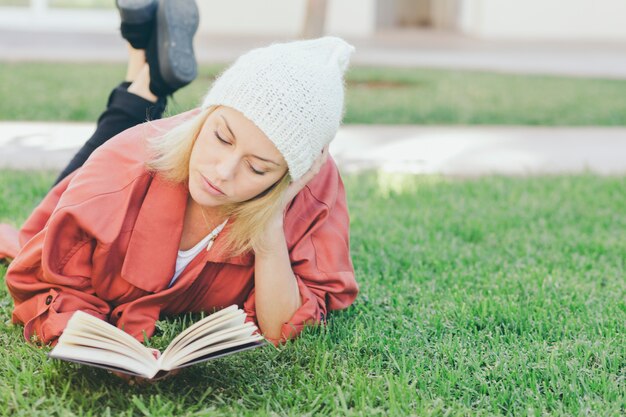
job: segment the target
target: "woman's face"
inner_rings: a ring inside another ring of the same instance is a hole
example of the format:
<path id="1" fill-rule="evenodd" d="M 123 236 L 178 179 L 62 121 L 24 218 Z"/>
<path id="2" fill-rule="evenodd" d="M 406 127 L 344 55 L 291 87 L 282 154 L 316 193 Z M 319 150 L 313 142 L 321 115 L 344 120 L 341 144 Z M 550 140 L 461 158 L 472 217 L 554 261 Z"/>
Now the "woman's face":
<path id="1" fill-rule="evenodd" d="M 219 106 L 207 118 L 196 140 L 192 150 L 189 167 L 189 191 L 195 202 L 203 206 L 214 207 L 224 204 L 242 202 L 257 196 L 278 181 L 287 172 L 287 165 L 281 154 L 265 134 L 251 121 L 238 111 L 226 106 Z"/>

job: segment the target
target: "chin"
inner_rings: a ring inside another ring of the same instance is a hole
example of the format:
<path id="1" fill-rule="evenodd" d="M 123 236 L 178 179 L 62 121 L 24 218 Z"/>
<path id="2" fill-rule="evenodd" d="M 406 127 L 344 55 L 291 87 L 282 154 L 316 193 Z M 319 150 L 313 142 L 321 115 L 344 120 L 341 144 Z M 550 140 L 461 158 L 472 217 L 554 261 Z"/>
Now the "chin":
<path id="1" fill-rule="evenodd" d="M 196 203 L 203 206 L 212 206 L 217 205 L 215 201 L 205 192 L 200 184 L 197 183 L 200 180 L 194 179 L 194 181 L 190 181 L 188 189 L 191 197 L 194 201 Z"/>

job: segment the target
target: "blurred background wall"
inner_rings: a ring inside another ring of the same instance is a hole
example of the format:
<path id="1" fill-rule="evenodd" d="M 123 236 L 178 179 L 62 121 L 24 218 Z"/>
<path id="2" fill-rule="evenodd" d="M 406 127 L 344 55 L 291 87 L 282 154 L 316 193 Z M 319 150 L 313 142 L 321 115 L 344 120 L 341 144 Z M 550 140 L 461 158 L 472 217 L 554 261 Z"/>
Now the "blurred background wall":
<path id="1" fill-rule="evenodd" d="M 355 37 L 368 37 L 383 31 L 411 30 L 448 32 L 486 39 L 549 40 L 585 40 L 622 41 L 626 39 L 626 0 L 262 0 L 198 0 L 201 16 L 200 33 L 282 36 L 293 37 L 300 35 L 305 18 L 317 10 L 316 25 L 322 32 Z M 0 0 L 0 29 L 14 29 L 71 31 L 75 30 L 108 31 L 119 24 L 113 0 Z"/>
<path id="2" fill-rule="evenodd" d="M 465 0 L 454 1 L 445 1 L 441 3 L 456 3 L 449 12 L 457 14 L 457 24 L 460 31 L 483 38 L 582 40 L 626 40 L 626 1 L 621 0 Z"/>

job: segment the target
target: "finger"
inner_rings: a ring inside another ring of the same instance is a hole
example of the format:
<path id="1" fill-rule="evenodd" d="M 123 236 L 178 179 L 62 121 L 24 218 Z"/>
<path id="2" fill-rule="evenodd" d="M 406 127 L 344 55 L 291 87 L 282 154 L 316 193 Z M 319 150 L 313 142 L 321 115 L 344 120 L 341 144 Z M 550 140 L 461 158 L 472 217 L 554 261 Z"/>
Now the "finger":
<path id="1" fill-rule="evenodd" d="M 283 197 L 284 201 L 283 204 L 283 210 L 285 210 L 288 202 L 292 200 L 298 192 L 320 172 L 321 168 L 327 161 L 329 152 L 329 145 L 327 145 L 322 148 L 320 155 L 316 157 L 311 166 L 302 177 L 295 181 L 292 180 Z"/>
<path id="2" fill-rule="evenodd" d="M 311 179 L 317 175 L 321 169 L 321 167 L 326 163 L 328 156 L 327 152 L 319 155 L 315 160 L 312 165 L 302 178 L 299 180 L 305 183 L 304 184 L 308 183 Z M 327 146 L 322 150 L 326 149 L 327 151 Z"/>
<path id="3" fill-rule="evenodd" d="M 180 369 L 175 369 L 164 373 L 157 377 L 155 377 L 151 379 L 147 379 L 146 382 L 147 383 L 153 384 L 157 382 L 174 376 L 180 373 L 181 369 L 179 368 Z"/>
<path id="4" fill-rule="evenodd" d="M 131 375 L 115 371 L 109 371 L 109 372 L 118 377 L 126 381 L 129 381 L 132 377 Z"/>
<path id="5" fill-rule="evenodd" d="M 142 377 L 135 376 L 129 381 L 129 385 L 145 386 L 150 384 L 154 384 L 156 382 L 155 380 Z"/>
<path id="6" fill-rule="evenodd" d="M 324 165 L 328 158 L 329 152 L 329 147 L 327 144 L 322 150 L 322 152 L 319 158 L 318 159 L 320 163 L 320 166 Z"/>
<path id="7" fill-rule="evenodd" d="M 327 152 L 323 154 L 323 158 L 322 158 L 320 166 L 326 165 L 324 164 L 327 162 L 329 155 L 329 153 Z"/>
<path id="8" fill-rule="evenodd" d="M 153 354 L 154 358 L 157 359 L 160 357 L 160 351 L 157 349 L 151 349 L 153 348 L 150 349 L 152 354 Z"/>
<path id="9" fill-rule="evenodd" d="M 315 163 L 312 169 L 314 172 L 314 174 L 320 173 L 319 172 L 326 162 L 328 157 L 328 154 L 323 154 Z"/>

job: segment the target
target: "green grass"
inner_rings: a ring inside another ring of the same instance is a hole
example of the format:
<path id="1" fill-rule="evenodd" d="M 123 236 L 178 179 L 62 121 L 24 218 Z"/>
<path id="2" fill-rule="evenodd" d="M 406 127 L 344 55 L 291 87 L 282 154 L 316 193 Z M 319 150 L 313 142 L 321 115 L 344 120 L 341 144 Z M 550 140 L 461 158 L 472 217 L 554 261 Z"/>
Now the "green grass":
<path id="1" fill-rule="evenodd" d="M 611 126 L 626 125 L 626 81 L 525 75 L 511 75 L 466 71 L 353 67 L 347 73 L 346 123 L 419 124 L 489 124 L 567 126 L 602 125 Z M 95 121 L 105 106 L 110 89 L 120 81 L 126 72 L 121 64 L 16 63 L 5 62 L 0 68 L 0 120 Z M 174 114 L 197 106 L 216 75 L 222 70 L 223 66 L 203 66 L 196 81 L 176 94 L 169 113 Z"/>
<path id="2" fill-rule="evenodd" d="M 153 386 L 132 387 L 98 369 L 45 359 L 45 353 L 22 342 L 21 327 L 9 325 L 12 303 L 3 284 L 0 293 L 0 415 L 28 416 L 73 415 L 110 416 L 351 415 L 376 416 L 434 415 L 510 415 L 617 416 L 626 414 L 626 187 L 626 177 L 604 178 L 588 175 L 517 179 L 494 177 L 465 181 L 428 176 L 369 174 L 345 176 L 351 214 L 352 254 L 361 292 L 353 307 L 331 314 L 328 327 L 308 328 L 299 339 L 277 350 L 268 347 L 198 365 Z M 55 179 L 55 174 L 29 174 L 0 171 L 0 220 L 20 224 Z M 188 316 L 159 322 L 155 346 L 164 346 L 189 320 Z"/>

